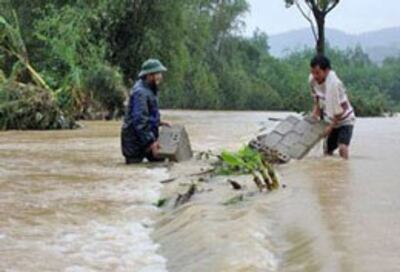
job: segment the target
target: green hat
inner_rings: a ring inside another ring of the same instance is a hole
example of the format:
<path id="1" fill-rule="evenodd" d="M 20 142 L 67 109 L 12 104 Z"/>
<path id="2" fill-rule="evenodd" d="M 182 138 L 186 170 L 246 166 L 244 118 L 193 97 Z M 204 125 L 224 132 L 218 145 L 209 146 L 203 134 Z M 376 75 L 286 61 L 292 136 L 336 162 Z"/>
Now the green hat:
<path id="1" fill-rule="evenodd" d="M 166 72 L 167 70 L 167 69 L 159 60 L 155 59 L 147 59 L 142 65 L 141 70 L 139 74 L 139 77 L 142 77 L 146 75 L 155 73 Z"/>

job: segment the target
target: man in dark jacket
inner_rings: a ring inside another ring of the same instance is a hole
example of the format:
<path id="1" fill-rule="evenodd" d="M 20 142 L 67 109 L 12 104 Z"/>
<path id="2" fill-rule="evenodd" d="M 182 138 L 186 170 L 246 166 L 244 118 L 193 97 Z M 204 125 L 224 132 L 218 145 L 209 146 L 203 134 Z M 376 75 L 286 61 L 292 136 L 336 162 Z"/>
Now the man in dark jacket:
<path id="1" fill-rule="evenodd" d="M 143 63 L 141 71 L 139 74 L 139 80 L 135 83 L 130 95 L 129 101 L 122 128 L 121 137 L 122 152 L 126 160 L 126 164 L 138 163 L 142 162 L 145 157 L 150 161 L 161 161 L 157 156 L 159 149 L 159 144 L 158 140 L 159 134 L 159 125 L 170 125 L 165 122 L 161 122 L 157 95 L 158 91 L 158 87 L 163 78 L 163 72 L 167 71 L 164 65 L 159 61 L 155 59 L 149 59 Z"/>

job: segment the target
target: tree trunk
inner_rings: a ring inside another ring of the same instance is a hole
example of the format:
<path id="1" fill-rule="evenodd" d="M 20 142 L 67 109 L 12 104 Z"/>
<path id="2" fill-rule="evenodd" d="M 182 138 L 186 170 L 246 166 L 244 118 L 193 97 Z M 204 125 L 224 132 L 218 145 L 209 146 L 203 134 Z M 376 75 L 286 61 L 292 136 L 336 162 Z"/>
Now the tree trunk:
<path id="1" fill-rule="evenodd" d="M 318 38 L 316 48 L 317 53 L 322 55 L 323 54 L 325 53 L 325 15 L 323 14 L 317 14 L 315 17 L 317 22 L 318 30 Z"/>

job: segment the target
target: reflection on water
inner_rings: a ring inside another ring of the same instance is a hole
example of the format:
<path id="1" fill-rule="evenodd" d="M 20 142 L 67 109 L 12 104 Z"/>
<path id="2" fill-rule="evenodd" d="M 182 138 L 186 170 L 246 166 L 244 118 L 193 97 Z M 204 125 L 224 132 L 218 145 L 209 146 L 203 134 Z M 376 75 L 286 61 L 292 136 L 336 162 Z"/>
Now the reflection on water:
<path id="1" fill-rule="evenodd" d="M 203 184 L 203 192 L 195 195 L 191 202 L 173 211 L 161 211 L 153 206 L 162 193 L 169 193 L 189 182 L 190 178 L 184 178 L 162 187 L 159 181 L 170 177 L 183 176 L 199 169 L 200 164 L 189 162 L 167 168 L 163 166 L 125 166 L 119 152 L 119 122 L 87 122 L 84 129 L 72 131 L 34 132 L 0 132 L 0 271 L 271 271 L 400 271 L 400 185 L 397 178 L 400 149 L 400 119 L 360 119 L 356 127 L 351 160 L 343 161 L 336 157 L 323 159 L 320 147 L 304 160 L 279 167 L 282 182 L 288 187 L 277 192 L 246 197 L 246 201 L 233 205 L 222 205 L 223 201 L 235 195 L 223 178 L 216 179 L 212 184 Z M 255 135 L 261 123 L 269 125 L 267 117 L 283 117 L 284 113 L 216 112 L 193 112 L 167 111 L 168 119 L 186 125 L 195 150 L 235 149 Z M 247 191 L 256 191 L 244 177 L 238 179 L 247 186 Z"/>

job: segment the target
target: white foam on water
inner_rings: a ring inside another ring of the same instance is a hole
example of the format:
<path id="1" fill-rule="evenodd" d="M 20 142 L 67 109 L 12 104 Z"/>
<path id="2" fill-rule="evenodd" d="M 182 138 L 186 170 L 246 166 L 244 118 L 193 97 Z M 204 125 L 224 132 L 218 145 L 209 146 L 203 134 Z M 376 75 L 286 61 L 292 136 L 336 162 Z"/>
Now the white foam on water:
<path id="1" fill-rule="evenodd" d="M 144 271 L 162 272 L 166 271 L 166 259 L 157 254 L 158 245 L 153 242 L 150 237 L 152 228 L 148 228 L 139 222 L 116 222 L 113 224 L 105 224 L 93 221 L 83 227 L 78 227 L 75 229 L 71 229 L 66 233 L 59 233 L 56 244 L 53 248 L 65 257 L 70 265 L 64 270 L 69 272 L 82 271 Z"/>
<path id="2" fill-rule="evenodd" d="M 103 198 L 108 191 L 109 195 L 106 199 L 112 199 L 123 198 L 135 200 L 132 205 L 124 208 L 124 214 L 130 218 L 120 219 L 116 222 L 103 221 L 97 220 L 90 221 L 87 225 L 72 227 L 64 230 L 56 235 L 57 237 L 53 249 L 67 258 L 67 263 L 71 265 L 64 270 L 68 272 L 95 271 L 117 271 L 162 272 L 166 272 L 166 259 L 157 253 L 159 246 L 150 237 L 152 230 L 153 221 L 150 217 L 155 215 L 159 211 L 151 204 L 159 198 L 162 185 L 156 181 L 168 178 L 169 174 L 165 168 L 157 168 L 155 169 L 148 169 L 144 171 L 145 176 L 148 176 L 148 182 L 144 181 L 142 185 L 135 188 L 130 188 L 126 183 L 114 186 L 111 184 L 100 190 L 98 197 Z M 140 216 L 135 218 L 134 211 L 137 211 L 138 207 L 137 202 L 142 202 L 139 209 L 144 210 L 141 214 L 147 214 L 149 217 Z"/>
<path id="3" fill-rule="evenodd" d="M 62 224 L 38 226 L 35 230 L 39 233 L 46 233 L 51 234 L 37 241 L 37 235 L 31 235 L 22 239 L 14 240 L 14 249 L 20 245 L 31 249 L 33 254 L 39 257 L 32 266 L 33 270 L 44 267 L 52 270 L 55 266 L 59 271 L 74 272 L 108 271 L 161 272 L 166 272 L 166 259 L 157 253 L 159 246 L 151 238 L 153 221 L 160 211 L 152 204 L 159 198 L 162 185 L 157 181 L 169 178 L 168 170 L 164 168 L 149 169 L 141 168 L 131 172 L 132 176 L 128 178 L 124 177 L 116 183 L 112 183 L 108 179 L 95 186 L 83 186 L 74 194 L 65 194 L 62 200 L 67 206 L 71 199 L 83 206 L 82 211 L 87 210 L 86 206 L 95 205 L 104 201 L 113 201 L 118 209 L 114 213 L 93 213 L 88 221 L 80 219 L 78 224 Z M 53 258 L 46 265 L 46 258 L 40 258 L 47 253 Z M 53 198 L 50 203 L 54 203 L 61 194 L 53 192 Z M 28 263 L 24 262 L 20 267 L 27 268 Z M 0 233 L 0 241 L 3 234 Z"/>

